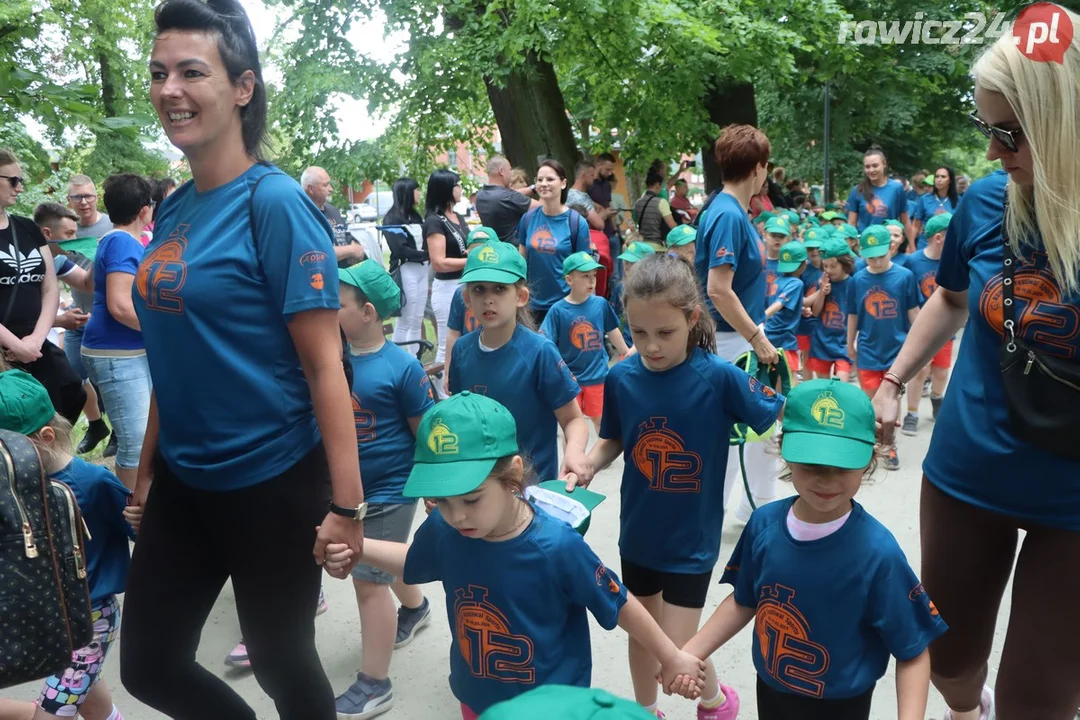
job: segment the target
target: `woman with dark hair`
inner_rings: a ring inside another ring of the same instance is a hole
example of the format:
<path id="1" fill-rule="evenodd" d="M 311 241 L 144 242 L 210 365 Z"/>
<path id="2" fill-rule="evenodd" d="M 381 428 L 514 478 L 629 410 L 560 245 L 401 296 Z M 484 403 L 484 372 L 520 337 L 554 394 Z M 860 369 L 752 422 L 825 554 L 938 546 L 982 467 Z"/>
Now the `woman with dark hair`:
<path id="1" fill-rule="evenodd" d="M 139 527 L 127 589 L 121 656 L 122 682 L 135 697 L 172 718 L 254 720 L 256 714 L 233 689 L 195 662 L 202 628 L 225 582 L 231 577 L 240 624 L 257 681 L 273 699 L 281 719 L 335 719 L 334 694 L 316 652 L 314 623 L 327 544 L 346 543 L 360 558 L 365 513 L 354 422 L 338 324 L 338 275 L 328 221 L 295 181 L 260 160 L 266 129 L 267 100 L 254 33 L 238 0 L 166 0 L 155 10 L 156 35 L 149 64 L 151 101 L 169 141 L 185 154 L 194 177 L 165 201 L 158 214 L 157 231 L 136 273 L 133 294 L 154 386 L 130 516 Z"/>
<path id="2" fill-rule="evenodd" d="M 420 339 L 425 308 L 427 304 L 429 275 L 428 255 L 424 248 L 423 233 L 423 221 L 416 208 L 420 200 L 420 193 L 417 181 L 411 178 L 401 178 L 395 182 L 392 189 L 393 205 L 384 217 L 383 224 L 396 227 L 386 230 L 383 234 L 390 250 L 389 273 L 398 275 L 404 296 L 404 303 L 392 338 L 394 342 L 414 341 Z"/>
<path id="3" fill-rule="evenodd" d="M 927 221 L 935 215 L 955 212 L 959 199 L 956 188 L 956 179 L 955 172 L 951 167 L 941 166 L 935 171 L 933 181 L 934 186 L 933 191 L 922 194 L 913 205 L 914 209 L 912 219 L 917 237 L 918 250 L 926 246 L 926 240 L 923 236 L 923 229 Z"/>
<path id="4" fill-rule="evenodd" d="M 852 190 L 847 200 L 848 223 L 856 226 L 860 233 L 872 224 L 881 224 L 890 219 L 899 220 L 904 226 L 906 236 L 910 242 L 914 237 L 907 210 L 907 199 L 903 184 L 897 180 L 889 180 L 887 173 L 887 162 L 883 150 L 873 145 L 864 155 L 864 177 Z"/>
<path id="5" fill-rule="evenodd" d="M 536 327 L 540 327 L 553 304 L 570 293 L 563 271 L 563 263 L 568 256 L 579 251 L 593 252 L 587 220 L 566 205 L 569 187 L 566 171 L 558 161 L 550 159 L 541 163 L 537 172 L 535 187 L 542 206 L 529 210 L 519 221 L 518 236 L 521 242 L 519 249 L 527 261 L 530 296 L 529 306 Z"/>
<path id="6" fill-rule="evenodd" d="M 467 240 L 469 229 L 464 219 L 452 209 L 455 203 L 455 188 L 460 185 L 460 176 L 454 171 L 443 169 L 435 171 L 429 178 L 425 202 L 425 217 L 422 230 L 423 250 L 427 252 L 431 265 L 435 272 L 435 278 L 432 284 L 431 303 L 437 320 L 438 344 L 435 362 L 442 363 L 445 359 L 445 341 L 452 299 L 464 269 L 467 256 Z"/>

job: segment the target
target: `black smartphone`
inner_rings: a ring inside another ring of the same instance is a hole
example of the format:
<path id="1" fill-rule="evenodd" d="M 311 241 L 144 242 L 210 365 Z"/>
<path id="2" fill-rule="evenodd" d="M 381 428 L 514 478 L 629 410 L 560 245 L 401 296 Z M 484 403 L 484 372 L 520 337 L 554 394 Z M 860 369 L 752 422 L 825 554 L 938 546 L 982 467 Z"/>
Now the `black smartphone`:
<path id="1" fill-rule="evenodd" d="M 692 160 L 687 163 L 688 168 L 692 167 L 696 167 L 696 160 Z"/>

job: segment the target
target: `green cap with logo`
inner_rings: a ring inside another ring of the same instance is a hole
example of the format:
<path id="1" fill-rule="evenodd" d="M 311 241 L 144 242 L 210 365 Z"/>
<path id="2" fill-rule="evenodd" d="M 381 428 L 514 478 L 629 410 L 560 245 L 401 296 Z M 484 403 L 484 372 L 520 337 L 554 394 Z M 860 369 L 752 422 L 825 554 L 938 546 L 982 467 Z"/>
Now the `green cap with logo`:
<path id="1" fill-rule="evenodd" d="M 646 257 L 656 254 L 656 250 L 646 242 L 632 242 L 617 258 L 626 262 L 635 263 Z"/>
<path id="2" fill-rule="evenodd" d="M 859 238 L 859 232 L 856 227 L 847 223 L 845 223 L 837 227 L 835 231 L 838 236 L 843 238 L 852 239 Z"/>
<path id="3" fill-rule="evenodd" d="M 820 217 L 824 220 L 830 222 L 835 219 L 842 218 L 839 214 L 831 210 L 829 210 L 822 213 Z"/>
<path id="4" fill-rule="evenodd" d="M 776 215 L 769 211 L 762 211 L 754 220 L 755 224 L 763 222 L 767 223 L 769 221 L 776 217 Z"/>
<path id="5" fill-rule="evenodd" d="M 871 462 L 875 441 L 875 413 L 869 397 L 854 385 L 835 378 L 806 381 L 799 384 L 790 391 L 785 404 L 782 443 L 782 456 L 785 461 L 805 464 L 824 465 L 847 469 L 863 469 Z"/>
<path id="6" fill-rule="evenodd" d="M 802 220 L 798 212 L 791 210 L 784 210 L 781 214 L 787 219 L 789 223 L 793 225 L 797 225 Z"/>
<path id="7" fill-rule="evenodd" d="M 496 241 L 486 243 L 469 251 L 464 272 L 460 282 L 486 282 L 504 284 L 513 284 L 527 277 L 527 263 L 516 246 L 502 242 Z"/>
<path id="8" fill-rule="evenodd" d="M 24 370 L 14 369 L 0 373 L 0 428 L 17 432 L 24 435 L 31 435 L 47 425 L 57 415 L 45 386 Z"/>
<path id="9" fill-rule="evenodd" d="M 787 236 L 791 236 L 791 229 L 790 225 L 785 218 L 775 217 L 766 223 L 765 230 L 766 233 L 772 233 Z"/>
<path id="10" fill-rule="evenodd" d="M 388 272 L 374 259 L 367 259 L 356 265 L 339 270 L 339 281 L 358 288 L 373 306 L 381 318 L 389 318 L 402 307 L 402 291 Z"/>
<path id="11" fill-rule="evenodd" d="M 563 276 L 568 275 L 574 271 L 586 272 L 599 269 L 603 267 L 601 263 L 597 262 L 589 252 L 581 251 L 572 254 L 565 259 L 563 265 Z"/>
<path id="12" fill-rule="evenodd" d="M 830 237 L 824 243 L 821 248 L 821 255 L 823 259 L 836 258 L 849 255 L 854 257 L 854 255 L 847 241 L 839 237 Z"/>
<path id="13" fill-rule="evenodd" d="M 933 237 L 934 235 L 947 229 L 952 218 L 952 213 L 945 212 L 932 216 L 926 223 L 924 227 L 924 236 L 927 238 Z"/>
<path id="14" fill-rule="evenodd" d="M 484 396 L 465 391 L 454 395 L 434 405 L 424 414 L 417 429 L 413 468 L 403 490 L 404 497 L 454 497 L 472 492 L 484 482 L 499 459 L 519 453 L 516 423 L 509 410 L 499 403 Z"/>
<path id="15" fill-rule="evenodd" d="M 871 225 L 864 230 L 860 237 L 860 253 L 863 258 L 873 258 L 887 255 L 890 251 L 891 239 L 891 235 L 887 228 L 883 225 Z"/>
<path id="16" fill-rule="evenodd" d="M 690 225 L 686 224 L 681 224 L 670 230 L 666 239 L 667 246 L 671 247 L 687 245 L 696 241 L 697 233 L 697 229 Z"/>
<path id="17" fill-rule="evenodd" d="M 832 235 L 822 228 L 813 227 L 806 230 L 804 234 L 804 246 L 808 249 L 817 248 L 821 248 L 824 244 Z"/>
<path id="18" fill-rule="evenodd" d="M 887 227 L 892 227 L 894 226 L 903 229 L 904 227 L 903 223 L 896 219 L 886 219 L 882 224 Z"/>
<path id="19" fill-rule="evenodd" d="M 469 232 L 467 239 L 467 247 L 476 243 L 489 242 L 497 242 L 500 240 L 498 234 L 490 227 L 481 225 L 474 228 Z"/>
<path id="20" fill-rule="evenodd" d="M 779 273 L 789 273 L 797 270 L 807 258 L 807 252 L 805 246 L 800 241 L 794 241 L 786 244 L 781 247 L 777 269 Z"/>
<path id="21" fill-rule="evenodd" d="M 481 720 L 655 720 L 655 716 L 647 711 L 639 704 L 615 696 L 601 689 L 551 685 L 544 685 L 509 700 L 492 706 L 480 716 Z"/>

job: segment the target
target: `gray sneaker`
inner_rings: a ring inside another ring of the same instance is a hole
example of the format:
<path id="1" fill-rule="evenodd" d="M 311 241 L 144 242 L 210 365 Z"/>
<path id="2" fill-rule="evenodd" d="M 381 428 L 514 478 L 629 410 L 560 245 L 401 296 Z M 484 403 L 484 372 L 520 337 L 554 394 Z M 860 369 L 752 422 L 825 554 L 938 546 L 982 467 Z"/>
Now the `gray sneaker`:
<path id="1" fill-rule="evenodd" d="M 900 465 L 896 448 L 895 445 L 886 451 L 885 465 L 887 470 L 899 470 Z"/>
<path id="2" fill-rule="evenodd" d="M 932 419 L 936 421 L 943 401 L 943 397 L 936 398 L 931 396 L 930 400 L 932 408 Z"/>
<path id="3" fill-rule="evenodd" d="M 904 418 L 902 423 L 901 432 L 906 435 L 913 436 L 917 435 L 918 421 L 918 417 L 909 412 Z"/>
<path id="4" fill-rule="evenodd" d="M 397 629 L 394 648 L 399 649 L 411 643 L 419 629 L 426 625 L 430 618 L 430 605 L 428 599 L 424 598 L 422 605 L 415 609 L 408 609 L 403 606 L 398 609 Z"/>
<path id="5" fill-rule="evenodd" d="M 375 717 L 391 709 L 394 701 L 391 681 L 388 679 L 379 681 L 360 671 L 355 682 L 340 696 L 336 699 L 335 704 L 338 720 L 364 720 Z"/>

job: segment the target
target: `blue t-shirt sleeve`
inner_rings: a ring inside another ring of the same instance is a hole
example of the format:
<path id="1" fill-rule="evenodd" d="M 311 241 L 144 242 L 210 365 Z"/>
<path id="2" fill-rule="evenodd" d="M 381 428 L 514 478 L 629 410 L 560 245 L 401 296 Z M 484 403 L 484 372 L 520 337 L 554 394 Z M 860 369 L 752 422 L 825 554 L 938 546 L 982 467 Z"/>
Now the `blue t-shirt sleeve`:
<path id="1" fill-rule="evenodd" d="M 784 278 L 784 280 L 779 287 L 776 299 L 782 303 L 783 307 L 789 310 L 795 310 L 803 300 L 803 284 L 801 280 L 797 278 Z"/>
<path id="2" fill-rule="evenodd" d="M 621 422 L 618 407 L 618 397 L 615 390 L 617 383 L 616 378 L 619 373 L 609 372 L 604 383 L 604 400 L 602 408 L 601 425 L 599 431 L 599 437 L 605 439 L 622 439 Z"/>
<path id="3" fill-rule="evenodd" d="M 627 599 L 627 592 L 617 575 L 603 564 L 582 537 L 575 532 L 566 532 L 558 556 L 551 565 L 557 569 L 560 583 L 571 604 L 586 607 L 605 630 L 613 630 L 617 625 L 620 612 Z"/>
<path id="4" fill-rule="evenodd" d="M 891 655 L 900 661 L 910 660 L 920 655 L 931 642 L 946 631 L 947 626 L 900 550 L 897 548 L 887 553 L 872 581 L 869 596 L 869 621 L 879 635 Z"/>
<path id="5" fill-rule="evenodd" d="M 747 240 L 744 236 L 744 228 L 738 218 L 731 212 L 720 212 L 715 213 L 709 240 L 709 269 L 725 265 L 731 265 L 734 270 L 738 267 L 738 256 Z"/>
<path id="6" fill-rule="evenodd" d="M 603 308 L 602 306 L 604 334 L 608 333 L 619 328 L 619 322 L 618 318 L 610 304 L 605 300 L 603 300 Z"/>
<path id="7" fill-rule="evenodd" d="M 439 550 L 445 531 L 449 527 L 436 508 L 415 532 L 407 554 L 402 580 L 408 584 L 420 584 L 442 580 L 441 554 Z"/>
<path id="8" fill-rule="evenodd" d="M 908 200 L 901 185 L 898 182 L 894 188 L 894 200 L 891 206 L 896 208 L 896 216 L 898 220 L 901 215 L 909 214 L 908 204 L 909 204 Z"/>
<path id="9" fill-rule="evenodd" d="M 947 228 L 940 262 L 936 278 L 937 285 L 953 291 L 960 292 L 968 290 L 970 284 L 969 273 L 970 252 L 967 241 L 973 229 L 970 208 L 974 207 L 975 203 L 962 200 Z"/>
<path id="10" fill-rule="evenodd" d="M 143 248 L 139 242 L 125 233 L 118 233 L 109 239 L 108 243 L 103 243 L 105 247 L 102 260 L 106 275 L 117 272 L 135 275 L 143 254 Z"/>
<path id="11" fill-rule="evenodd" d="M 918 282 L 913 272 L 909 270 L 905 277 L 904 296 L 907 310 L 920 307 L 922 300 L 922 295 L 919 289 Z"/>
<path id="12" fill-rule="evenodd" d="M 756 525 L 755 518 L 751 517 L 743 531 L 733 551 L 721 577 L 720 584 L 730 584 L 734 590 L 734 597 L 737 604 L 744 607 L 757 608 L 758 600 L 754 585 L 755 574 L 752 551 L 754 542 L 754 529 Z"/>
<path id="13" fill-rule="evenodd" d="M 845 207 L 847 212 L 859 212 L 859 207 L 860 197 L 857 192 L 857 188 L 853 188 L 848 197 Z"/>
<path id="14" fill-rule="evenodd" d="M 574 400 L 581 391 L 579 385 L 552 341 L 541 342 L 538 363 L 538 377 L 541 394 L 547 401 L 553 411 Z"/>
<path id="15" fill-rule="evenodd" d="M 256 248 L 259 262 L 265 274 L 272 298 L 286 316 L 313 309 L 339 309 L 338 271 L 332 241 L 333 233 L 326 219 L 295 181 L 288 177 L 275 175 L 267 178 L 259 185 L 254 201 Z"/>
<path id="16" fill-rule="evenodd" d="M 398 404 L 403 416 L 409 418 L 421 416 L 434 404 L 430 380 L 419 361 L 411 357 L 401 377 L 401 386 L 398 395 Z"/>
<path id="17" fill-rule="evenodd" d="M 58 255 L 54 261 L 54 266 L 56 271 L 57 277 L 62 278 L 73 271 L 77 266 L 66 255 Z"/>
<path id="18" fill-rule="evenodd" d="M 723 382 L 719 394 L 725 405 L 728 416 L 738 422 L 747 423 L 756 433 L 764 433 L 777 419 L 785 401 L 784 397 L 733 365 L 727 363 L 719 368 L 723 376 Z"/>
<path id="19" fill-rule="evenodd" d="M 464 333 L 464 328 L 465 306 L 463 296 L 460 288 L 454 292 L 449 313 L 447 325 L 448 329 L 456 331 L 460 333 Z"/>
<path id="20" fill-rule="evenodd" d="M 554 343 L 558 344 L 558 337 L 559 325 L 558 327 L 559 311 L 555 308 L 548 312 L 539 330 L 540 333 L 549 339 Z"/>

